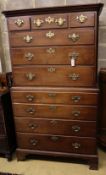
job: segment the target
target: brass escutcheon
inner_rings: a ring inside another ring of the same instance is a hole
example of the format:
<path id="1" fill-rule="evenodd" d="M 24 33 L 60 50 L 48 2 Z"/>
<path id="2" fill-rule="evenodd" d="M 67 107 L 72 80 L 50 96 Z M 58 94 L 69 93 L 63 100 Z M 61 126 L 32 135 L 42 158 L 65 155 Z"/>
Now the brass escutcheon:
<path id="1" fill-rule="evenodd" d="M 78 80 L 80 78 L 79 74 L 73 73 L 74 74 L 69 74 L 69 76 L 68 77 L 72 79 L 74 81 Z"/>
<path id="2" fill-rule="evenodd" d="M 26 98 L 29 102 L 32 102 L 33 101 L 35 97 L 32 95 L 27 95 Z"/>
<path id="3" fill-rule="evenodd" d="M 14 23 L 19 27 L 20 27 L 24 24 L 24 20 L 19 18 L 17 20 L 16 19 Z"/>
<path id="4" fill-rule="evenodd" d="M 48 72 L 55 72 L 56 70 L 57 69 L 53 67 L 49 67 L 48 70 Z"/>
<path id="5" fill-rule="evenodd" d="M 31 123 L 27 125 L 29 126 L 28 127 L 32 129 L 33 130 L 37 128 L 39 126 L 36 124 Z"/>
<path id="6" fill-rule="evenodd" d="M 87 16 L 84 16 L 82 13 L 81 15 L 76 17 L 76 18 L 80 23 L 84 23 L 87 19 Z"/>
<path id="7" fill-rule="evenodd" d="M 50 24 L 54 22 L 54 18 L 53 18 L 49 16 L 50 17 L 45 18 L 45 22 L 48 22 L 46 23 Z"/>
<path id="8" fill-rule="evenodd" d="M 79 102 L 81 98 L 80 96 L 73 96 L 72 99 L 75 103 Z"/>
<path id="9" fill-rule="evenodd" d="M 55 53 L 55 49 L 53 48 L 49 48 L 45 51 L 50 54 L 54 54 Z"/>
<path id="10" fill-rule="evenodd" d="M 23 38 L 26 43 L 30 43 L 32 40 L 33 39 L 32 36 L 27 35 Z"/>
<path id="11" fill-rule="evenodd" d="M 38 140 L 34 139 L 30 139 L 30 144 L 34 146 L 36 146 L 38 144 Z"/>
<path id="12" fill-rule="evenodd" d="M 72 145 L 75 149 L 79 149 L 81 145 L 79 143 L 75 142 L 76 143 L 72 143 Z"/>
<path id="13" fill-rule="evenodd" d="M 29 52 L 25 54 L 25 58 L 29 61 L 31 61 L 33 59 L 34 55 L 35 54 L 33 54 Z"/>
<path id="14" fill-rule="evenodd" d="M 48 96 L 53 98 L 56 97 L 56 93 L 48 93 Z"/>
<path id="15" fill-rule="evenodd" d="M 55 22 L 56 23 L 60 26 L 62 26 L 66 21 L 66 19 L 64 19 L 60 17 L 61 18 L 56 19 Z"/>
<path id="16" fill-rule="evenodd" d="M 78 41 L 80 38 L 79 34 L 73 33 L 74 34 L 69 34 L 68 37 L 70 39 L 74 42 Z"/>
<path id="17" fill-rule="evenodd" d="M 72 115 L 76 117 L 78 117 L 80 115 L 80 111 L 72 111 Z"/>
<path id="18" fill-rule="evenodd" d="M 50 31 L 47 33 L 46 32 L 46 37 L 50 39 L 54 37 L 55 33 L 54 35 L 54 32 Z"/>
<path id="19" fill-rule="evenodd" d="M 30 114 L 34 114 L 36 112 L 34 108 L 33 107 L 29 107 L 31 108 L 26 109 L 26 112 Z"/>
<path id="20" fill-rule="evenodd" d="M 44 21 L 38 18 L 39 19 L 34 20 L 33 23 L 38 27 L 40 27 L 44 22 Z"/>
<path id="21" fill-rule="evenodd" d="M 73 124 L 72 129 L 74 132 L 79 132 L 80 130 L 80 126 L 74 125 Z"/>
<path id="22" fill-rule="evenodd" d="M 26 74 L 26 78 L 30 81 L 32 81 L 35 77 L 36 79 L 35 74 L 32 74 L 31 72 Z"/>

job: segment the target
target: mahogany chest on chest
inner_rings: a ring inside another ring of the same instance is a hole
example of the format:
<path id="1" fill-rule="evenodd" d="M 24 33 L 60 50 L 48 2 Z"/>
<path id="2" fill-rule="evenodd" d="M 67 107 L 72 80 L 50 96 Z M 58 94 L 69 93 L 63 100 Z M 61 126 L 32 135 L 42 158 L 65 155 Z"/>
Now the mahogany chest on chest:
<path id="1" fill-rule="evenodd" d="M 9 33 L 11 56 L 13 75 L 13 85 L 11 92 L 14 113 L 14 117 L 17 137 L 17 159 L 22 160 L 27 154 L 35 154 L 59 156 L 81 158 L 87 160 L 91 169 L 97 169 L 98 161 L 96 139 L 96 126 L 98 106 L 97 70 L 97 57 L 98 35 L 98 18 L 103 4 L 91 4 L 87 5 L 70 6 L 21 10 L 3 12 L 7 18 Z"/>

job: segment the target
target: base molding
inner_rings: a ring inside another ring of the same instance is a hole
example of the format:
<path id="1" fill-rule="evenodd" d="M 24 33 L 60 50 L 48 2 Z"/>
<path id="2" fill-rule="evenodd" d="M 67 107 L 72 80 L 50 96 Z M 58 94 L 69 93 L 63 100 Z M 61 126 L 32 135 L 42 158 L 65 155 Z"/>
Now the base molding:
<path id="1" fill-rule="evenodd" d="M 70 158 L 71 160 L 74 159 L 79 159 L 77 160 L 81 162 L 82 160 L 89 165 L 89 169 L 94 170 L 98 170 L 98 154 L 93 155 L 77 154 L 69 153 L 55 152 L 45 151 L 35 150 L 21 149 L 17 149 L 16 151 L 17 159 L 18 161 L 22 161 L 26 159 L 26 156 L 31 155 L 39 155 L 44 156 L 42 155 L 56 157 Z"/>

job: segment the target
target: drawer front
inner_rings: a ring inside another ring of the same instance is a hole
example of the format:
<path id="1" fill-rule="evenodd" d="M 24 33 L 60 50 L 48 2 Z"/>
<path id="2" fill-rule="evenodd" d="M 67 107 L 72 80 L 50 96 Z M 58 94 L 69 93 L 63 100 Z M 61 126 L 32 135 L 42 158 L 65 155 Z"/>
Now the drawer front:
<path id="1" fill-rule="evenodd" d="M 76 105 L 74 104 L 91 105 L 97 105 L 98 101 L 98 95 L 97 93 L 77 92 L 65 92 L 51 91 L 53 90 L 49 91 L 37 91 L 33 90 L 35 91 L 13 91 L 11 92 L 12 96 L 12 101 L 18 103 L 38 103 L 47 104 L 45 103 L 54 104 L 69 104 Z"/>
<path id="2" fill-rule="evenodd" d="M 28 133 L 46 134 L 64 135 L 71 136 L 80 136 L 92 137 L 96 136 L 96 122 L 86 122 L 65 120 L 61 120 L 51 119 L 53 120 L 47 119 L 35 119 L 19 118 L 15 118 L 15 122 L 16 130 L 17 132 Z"/>
<path id="3" fill-rule="evenodd" d="M 75 153 L 84 154 L 82 153 L 91 154 L 95 154 L 96 152 L 96 140 L 92 138 L 88 138 L 84 137 L 85 138 L 64 136 L 50 135 L 44 135 L 26 134 L 22 134 L 18 133 L 17 136 L 18 147 L 24 149 L 38 150 L 62 152 L 71 153 Z"/>
<path id="4" fill-rule="evenodd" d="M 81 86 L 79 87 L 86 86 L 94 86 L 94 85 L 96 81 L 96 75 L 95 67 L 73 67 L 75 68 L 68 66 L 30 66 L 27 67 L 18 67 L 13 69 L 13 77 L 14 85 L 17 86 L 23 85 L 24 86 L 48 86 L 50 85 L 55 87 L 56 86 Z"/>
<path id="5" fill-rule="evenodd" d="M 10 43 L 12 47 L 21 46 L 32 46 L 53 45 L 69 45 L 86 44 L 94 44 L 94 30 L 90 28 L 86 28 L 86 33 L 84 28 L 78 28 L 80 29 L 76 29 L 64 30 L 66 29 L 60 30 L 61 29 L 55 30 L 44 30 L 42 31 L 38 30 L 35 32 L 18 32 L 10 33 Z"/>
<path id="6" fill-rule="evenodd" d="M 0 123 L 0 135 L 5 135 L 5 131 L 4 124 L 2 123 Z"/>
<path id="7" fill-rule="evenodd" d="M 49 64 L 47 65 L 53 64 L 69 65 L 73 66 L 72 61 L 76 62 L 73 64 L 78 65 L 95 65 L 96 63 L 95 51 L 95 47 L 93 46 L 68 46 L 60 46 L 62 47 L 53 46 L 51 47 L 38 47 L 32 48 L 34 47 L 26 48 L 17 48 L 11 49 L 12 64 L 15 65 L 27 65 L 32 64 L 32 65 L 36 64 L 40 65 Z M 89 51 L 90 49 L 90 53 Z"/>
<path id="8" fill-rule="evenodd" d="M 53 15 L 40 15 L 32 16 L 31 19 L 31 25 L 32 29 L 39 29 L 54 28 L 67 28 L 68 26 L 67 15 L 63 14 L 53 14 L 55 15 L 51 14 Z"/>
<path id="9" fill-rule="evenodd" d="M 68 118 L 74 120 L 95 120 L 96 118 L 97 108 L 95 107 L 90 107 L 78 106 L 64 105 L 60 105 L 50 104 L 52 105 L 44 104 L 38 104 L 34 105 L 30 104 L 13 104 L 14 112 L 14 116 L 25 117 L 32 117 L 39 118 L 37 117 L 43 118 L 41 117 L 46 118 L 50 117 L 53 118 Z"/>
<path id="10" fill-rule="evenodd" d="M 90 26 L 94 26 L 95 24 L 95 13 L 93 12 L 76 12 L 78 13 L 74 12 L 76 13 L 72 13 L 70 14 L 69 23 L 70 27 L 81 27 Z"/>
<path id="11" fill-rule="evenodd" d="M 29 16 L 20 16 L 16 17 L 9 17 L 8 20 L 8 27 L 10 31 L 21 30 L 29 30 L 30 28 L 30 21 Z"/>

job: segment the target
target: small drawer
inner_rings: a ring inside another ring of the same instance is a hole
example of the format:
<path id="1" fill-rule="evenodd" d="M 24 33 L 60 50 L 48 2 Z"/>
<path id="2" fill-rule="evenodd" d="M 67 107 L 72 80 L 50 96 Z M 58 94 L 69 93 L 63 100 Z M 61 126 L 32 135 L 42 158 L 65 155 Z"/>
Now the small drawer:
<path id="1" fill-rule="evenodd" d="M 96 65 L 95 47 L 93 46 L 63 46 L 60 47 L 54 46 L 50 47 L 36 47 L 24 48 L 26 47 L 20 48 L 12 48 L 11 50 L 12 64 L 15 65 L 36 65 L 49 65 L 53 64 L 57 65 L 61 64 L 62 65 L 68 65 L 73 66 L 82 65 Z M 90 53 L 89 51 L 90 49 Z M 73 64 L 74 61 L 74 65 Z"/>
<path id="2" fill-rule="evenodd" d="M 94 30 L 95 29 L 90 28 L 86 28 L 86 32 L 84 28 L 76 28 L 78 29 L 74 29 L 66 30 L 67 29 L 59 30 L 61 29 L 55 30 L 41 30 L 43 31 L 38 30 L 35 32 L 15 32 L 10 33 L 10 41 L 11 47 L 22 46 L 40 46 L 45 45 L 49 46 L 58 45 L 75 45 L 80 44 L 78 45 L 89 44 L 94 44 L 95 42 L 94 37 L 95 39 Z"/>
<path id="3" fill-rule="evenodd" d="M 9 31 L 22 30 L 29 30 L 30 28 L 30 17 L 28 16 L 20 16 L 16 17 L 9 17 L 8 20 L 8 25 Z"/>
<path id="4" fill-rule="evenodd" d="M 17 132 L 28 133 L 46 134 L 64 135 L 69 136 L 80 136 L 80 137 L 84 136 L 88 137 L 92 137 L 96 136 L 96 122 L 91 122 L 85 121 L 87 122 L 81 121 L 75 121 L 67 120 L 47 119 L 37 119 L 21 118 L 17 117 L 19 118 L 15 118 L 15 122 L 16 130 Z"/>
<path id="5" fill-rule="evenodd" d="M 40 29 L 55 28 L 66 28 L 69 26 L 67 26 L 68 24 L 67 19 L 68 21 L 67 16 L 68 15 L 62 14 L 54 14 L 50 15 L 50 14 L 48 15 L 40 15 L 32 16 L 31 19 L 31 25 L 32 29 Z"/>
<path id="6" fill-rule="evenodd" d="M 70 27 L 79 27 L 94 26 L 95 24 L 95 13 L 93 12 L 75 12 L 70 14 L 69 23 Z"/>
<path id="7" fill-rule="evenodd" d="M 58 66 L 54 65 L 56 66 L 36 66 L 18 67 L 14 67 L 13 70 L 13 81 L 15 86 L 21 86 L 19 85 L 28 86 L 54 86 L 52 87 L 61 86 L 68 86 L 73 87 L 71 86 L 80 87 L 84 87 L 82 86 L 90 87 L 94 86 L 96 81 L 96 74 L 95 67 L 81 66 L 77 67 L 65 66 Z"/>
<path id="8" fill-rule="evenodd" d="M 27 134 L 17 133 L 17 140 L 18 148 L 24 149 L 39 150 L 44 151 L 48 151 L 53 152 L 51 151 L 59 152 L 70 153 L 87 154 L 95 154 L 97 152 L 96 147 L 96 139 L 83 137 L 82 138 L 80 137 L 61 136 L 55 135 L 43 135 Z"/>
<path id="9" fill-rule="evenodd" d="M 37 103 L 48 104 L 46 103 L 53 104 L 67 104 L 78 105 L 76 104 L 85 105 L 97 105 L 98 101 L 98 93 L 96 92 L 88 91 L 90 90 L 84 92 L 84 90 L 83 88 L 81 92 L 76 92 L 71 89 L 67 91 L 67 89 L 65 89 L 62 91 L 61 89 L 57 89 L 53 90 L 54 89 L 48 89 L 44 91 L 44 89 L 42 90 L 38 89 L 37 91 L 36 89 L 33 91 L 29 89 L 30 90 L 26 90 L 22 91 L 22 88 L 20 91 L 16 90 L 11 91 L 12 97 L 13 102 L 20 103 Z"/>
<path id="10" fill-rule="evenodd" d="M 97 107 L 81 106 L 75 105 L 77 106 L 71 105 L 61 105 L 49 104 L 51 105 L 45 104 L 19 104 L 15 103 L 13 104 L 14 112 L 14 116 L 19 117 L 30 117 L 39 118 L 37 117 L 44 118 L 61 118 L 59 119 L 65 118 L 73 120 L 88 120 L 88 121 L 92 120 L 96 120 L 97 111 Z"/>

